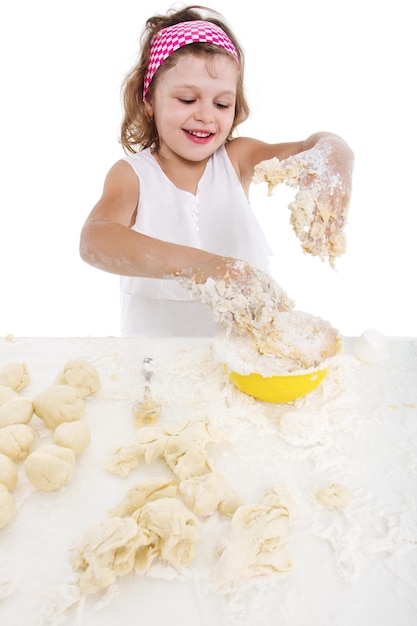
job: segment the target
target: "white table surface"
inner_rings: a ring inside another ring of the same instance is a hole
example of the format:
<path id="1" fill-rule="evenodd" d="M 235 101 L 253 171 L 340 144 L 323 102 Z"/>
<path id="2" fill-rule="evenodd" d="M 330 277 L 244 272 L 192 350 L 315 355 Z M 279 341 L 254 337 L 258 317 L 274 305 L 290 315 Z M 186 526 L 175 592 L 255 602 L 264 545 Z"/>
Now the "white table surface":
<path id="1" fill-rule="evenodd" d="M 295 404 L 279 405 L 261 403 L 235 389 L 213 357 L 211 339 L 166 339 L 88 338 L 2 338 L 0 345 L 0 367 L 11 362 L 26 362 L 31 375 L 30 385 L 20 393 L 29 398 L 50 384 L 69 358 L 87 358 L 100 373 L 101 390 L 86 400 L 85 420 L 91 429 L 92 443 L 77 460 L 74 479 L 57 493 L 37 492 L 28 482 L 20 464 L 18 485 L 13 493 L 18 507 L 14 519 L 0 531 L 0 625 L 9 626 L 60 624 L 94 626 L 134 625 L 161 626 L 174 623 L 197 626 L 416 626 L 417 620 L 417 343 L 415 338 L 389 338 L 390 357 L 377 363 L 363 363 L 354 357 L 355 338 L 344 338 L 344 351 L 319 389 Z M 294 564 L 293 571 L 240 581 L 233 590 L 214 590 L 209 547 L 228 532 L 228 520 L 217 514 L 201 522 L 201 538 L 194 563 L 179 576 L 163 564 L 158 564 L 146 575 L 131 574 L 119 579 L 110 590 L 87 597 L 71 610 L 63 611 L 72 575 L 67 552 L 92 524 L 103 519 L 131 485 L 168 470 L 157 464 L 141 465 L 124 478 L 109 473 L 102 467 L 118 446 L 134 440 L 135 432 L 131 403 L 142 394 L 141 361 L 146 355 L 155 358 L 156 368 L 151 389 L 163 404 L 160 425 L 206 418 L 225 431 L 230 443 L 209 448 L 214 466 L 240 494 L 245 504 L 259 501 L 274 482 L 284 483 L 296 499 L 298 514 L 289 531 L 288 546 Z M 312 499 L 313 487 L 342 482 L 352 493 L 352 504 L 344 511 L 319 507 Z M 51 441 L 51 434 L 35 415 L 30 423 L 38 432 L 37 446 Z"/>

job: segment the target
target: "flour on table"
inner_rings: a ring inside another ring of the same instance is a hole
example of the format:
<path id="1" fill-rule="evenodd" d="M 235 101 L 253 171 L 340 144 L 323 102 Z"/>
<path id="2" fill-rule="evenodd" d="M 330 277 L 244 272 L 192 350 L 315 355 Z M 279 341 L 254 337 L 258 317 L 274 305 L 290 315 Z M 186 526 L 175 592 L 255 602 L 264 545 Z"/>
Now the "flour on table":
<path id="1" fill-rule="evenodd" d="M 17 586 L 17 581 L 15 577 L 9 577 L 7 578 L 0 578 L 0 601 L 8 597 L 13 594 L 16 590 Z"/>

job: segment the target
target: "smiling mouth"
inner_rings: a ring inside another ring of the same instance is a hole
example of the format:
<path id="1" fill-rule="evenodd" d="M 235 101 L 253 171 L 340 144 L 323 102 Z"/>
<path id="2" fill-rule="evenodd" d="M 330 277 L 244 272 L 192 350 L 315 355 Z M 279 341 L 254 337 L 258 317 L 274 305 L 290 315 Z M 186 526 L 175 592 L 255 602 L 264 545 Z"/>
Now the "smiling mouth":
<path id="1" fill-rule="evenodd" d="M 186 133 L 192 136 L 197 138 L 206 139 L 213 135 L 213 133 L 207 132 L 193 131 L 185 130 Z"/>

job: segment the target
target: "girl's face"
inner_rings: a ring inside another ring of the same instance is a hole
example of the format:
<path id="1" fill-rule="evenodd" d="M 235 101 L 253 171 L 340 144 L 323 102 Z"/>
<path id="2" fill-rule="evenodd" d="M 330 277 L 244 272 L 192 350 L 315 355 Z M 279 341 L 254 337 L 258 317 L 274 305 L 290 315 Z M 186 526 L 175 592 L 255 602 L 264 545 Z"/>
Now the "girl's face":
<path id="1" fill-rule="evenodd" d="M 191 54 L 182 55 L 175 66 L 162 73 L 156 82 L 151 102 L 145 102 L 146 113 L 153 116 L 158 132 L 160 143 L 159 152 L 161 156 L 171 157 L 175 155 L 187 160 L 200 161 L 209 157 L 227 138 L 234 121 L 237 84 L 239 71 L 235 60 L 223 54 L 207 55 Z"/>

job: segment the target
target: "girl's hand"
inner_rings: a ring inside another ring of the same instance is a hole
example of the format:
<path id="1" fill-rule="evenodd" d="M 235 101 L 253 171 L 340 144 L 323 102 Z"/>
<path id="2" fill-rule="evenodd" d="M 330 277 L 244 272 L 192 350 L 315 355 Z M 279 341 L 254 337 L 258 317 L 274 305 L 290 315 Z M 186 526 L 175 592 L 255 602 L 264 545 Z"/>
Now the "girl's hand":
<path id="1" fill-rule="evenodd" d="M 336 258 L 345 252 L 346 246 L 344 230 L 351 195 L 353 163 L 353 155 L 346 143 L 337 136 L 328 135 L 321 138 L 313 147 L 280 161 L 276 158 L 259 164 L 255 167 L 254 182 L 267 181 L 270 194 L 276 185 L 283 182 L 292 187 L 298 187 L 298 191 L 293 202 L 289 206 L 291 213 L 291 224 L 305 251 L 322 259 L 328 258 L 332 268 Z"/>
<path id="2" fill-rule="evenodd" d="M 243 261 L 225 257 L 221 272 L 216 275 L 209 276 L 205 282 L 197 282 L 191 279 L 182 277 L 178 278 L 179 282 L 189 290 L 212 310 L 214 319 L 223 329 L 228 334 L 232 332 L 252 335 L 257 342 L 264 337 L 273 322 L 278 311 L 291 310 L 293 303 L 277 283 L 267 274 Z M 220 270 L 220 265 L 216 264 L 216 270 Z"/>

